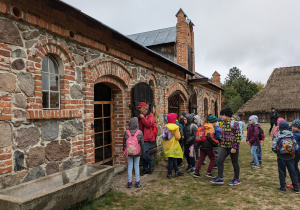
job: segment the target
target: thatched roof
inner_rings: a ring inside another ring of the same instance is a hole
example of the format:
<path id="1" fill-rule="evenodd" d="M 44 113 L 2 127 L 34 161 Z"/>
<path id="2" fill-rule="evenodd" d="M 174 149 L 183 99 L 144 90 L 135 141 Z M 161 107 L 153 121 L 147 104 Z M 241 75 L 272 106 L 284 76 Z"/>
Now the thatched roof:
<path id="1" fill-rule="evenodd" d="M 268 80 L 266 85 L 264 89 L 258 93 L 251 99 L 244 104 L 238 111 L 238 114 L 254 113 L 261 112 L 270 112 L 271 107 L 275 107 L 277 111 L 300 111 L 300 66 L 296 66 L 292 67 L 275 68 Z"/>

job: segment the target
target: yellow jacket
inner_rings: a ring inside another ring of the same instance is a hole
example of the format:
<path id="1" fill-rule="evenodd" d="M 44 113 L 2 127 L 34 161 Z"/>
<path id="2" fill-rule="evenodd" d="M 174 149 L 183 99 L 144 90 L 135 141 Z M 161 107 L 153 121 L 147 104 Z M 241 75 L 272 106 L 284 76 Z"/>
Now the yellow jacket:
<path id="1" fill-rule="evenodd" d="M 166 126 L 171 132 L 173 136 L 170 140 L 162 140 L 162 143 L 164 152 L 164 156 L 167 157 L 179 158 L 183 158 L 183 154 L 179 141 L 181 137 L 179 130 L 179 126 L 174 123 L 168 123 Z"/>

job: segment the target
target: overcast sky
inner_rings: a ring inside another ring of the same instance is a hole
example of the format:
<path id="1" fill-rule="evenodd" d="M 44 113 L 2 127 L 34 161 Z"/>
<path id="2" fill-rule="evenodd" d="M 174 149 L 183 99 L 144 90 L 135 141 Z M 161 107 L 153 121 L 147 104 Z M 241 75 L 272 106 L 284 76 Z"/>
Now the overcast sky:
<path id="1" fill-rule="evenodd" d="M 63 1 L 67 3 L 123 34 L 127 35 L 175 26 L 177 21 L 175 15 L 181 7 L 188 17 L 194 23 L 195 51 L 195 59 L 196 71 L 210 78 L 214 71 L 218 71 L 221 75 L 221 79 L 223 82 L 231 67 L 235 66 L 242 70 L 242 74 L 246 75 L 251 80 L 266 83 L 274 68 L 300 65 L 300 0 L 69 0 L 68 0 Z"/>

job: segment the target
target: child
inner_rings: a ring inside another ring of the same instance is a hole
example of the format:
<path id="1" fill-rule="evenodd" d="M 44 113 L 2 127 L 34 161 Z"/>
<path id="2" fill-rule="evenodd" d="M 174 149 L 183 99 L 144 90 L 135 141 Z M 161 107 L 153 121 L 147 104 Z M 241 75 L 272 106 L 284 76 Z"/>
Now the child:
<path id="1" fill-rule="evenodd" d="M 222 130 L 223 129 L 219 126 L 219 122 L 218 121 L 214 127 L 214 129 L 215 139 L 219 142 L 221 142 Z M 217 169 L 217 163 L 219 162 L 217 162 L 219 154 L 220 149 L 220 145 L 217 146 L 213 148 L 215 152 L 216 157 L 215 166 L 214 164 L 214 169 Z"/>
<path id="2" fill-rule="evenodd" d="M 258 156 L 257 151 L 260 144 L 259 135 L 260 130 L 260 126 L 257 121 L 258 121 L 258 117 L 255 115 L 253 115 L 249 117 L 249 127 L 247 130 L 247 137 L 246 141 L 251 148 L 251 154 L 253 158 L 253 162 L 252 169 L 256 169 L 259 168 Z"/>
<path id="3" fill-rule="evenodd" d="M 164 127 L 163 131 L 163 141 L 162 143 L 164 151 L 164 156 L 169 158 L 168 159 L 168 173 L 167 178 L 171 179 L 172 177 L 172 171 L 174 167 L 175 173 L 175 177 L 181 176 L 184 174 L 183 173 L 179 171 L 177 164 L 177 158 L 182 158 L 183 156 L 182 150 L 180 146 L 179 141 L 181 137 L 179 130 L 179 126 L 177 124 L 176 126 L 177 115 L 174 113 L 168 113 L 167 118 L 168 124 Z"/>
<path id="4" fill-rule="evenodd" d="M 138 154 L 134 155 L 129 155 L 127 156 L 128 168 L 128 181 L 127 188 L 131 188 L 132 186 L 132 173 L 133 167 L 134 165 L 135 173 L 135 179 L 136 183 L 135 186 L 136 188 L 140 188 L 141 186 L 139 175 L 140 174 L 139 170 L 140 156 L 142 156 L 143 153 L 144 155 L 144 139 L 143 134 L 139 129 L 138 131 L 139 125 L 138 118 L 136 117 L 134 117 L 130 119 L 129 124 L 129 130 L 126 131 L 123 140 L 123 151 L 125 151 L 128 146 L 128 145 L 125 144 L 128 142 L 126 142 L 129 137 L 129 132 L 132 136 L 132 134 L 135 134 L 137 139 L 139 148 L 140 148 L 140 152 Z"/>
<path id="5" fill-rule="evenodd" d="M 195 141 L 194 146 L 196 158 L 196 161 L 198 161 L 199 157 L 199 149 L 200 145 L 197 141 L 196 143 Z M 194 120 L 194 124 L 197 125 L 198 129 L 201 125 L 200 117 L 199 115 L 195 115 L 193 119 Z"/>
<path id="6" fill-rule="evenodd" d="M 285 119 L 280 117 L 277 119 L 277 125 L 274 129 L 272 135 L 272 141 L 277 134 L 279 130 L 279 125 L 281 121 L 285 121 Z"/>
<path id="7" fill-rule="evenodd" d="M 207 155 L 209 157 L 210 161 L 207 171 L 206 176 L 215 179 L 216 177 L 211 173 L 216 160 L 215 151 L 214 153 L 213 147 L 218 145 L 220 143 L 214 137 L 214 126 L 216 125 L 217 121 L 217 117 L 213 116 L 215 115 L 210 115 L 208 118 L 208 123 L 205 123 L 204 128 L 205 126 L 205 135 L 207 138 L 204 142 L 200 143 L 200 156 L 198 161 L 197 164 L 195 172 L 193 176 L 197 178 L 197 177 L 201 177 L 199 173 L 200 170 Z"/>
<path id="8" fill-rule="evenodd" d="M 233 180 L 228 183 L 229 185 L 233 186 L 241 184 L 239 177 L 240 170 L 238 160 L 239 153 L 239 149 L 241 138 L 241 134 L 239 126 L 239 123 L 236 121 L 234 121 L 233 129 L 231 126 L 231 120 L 233 120 L 232 115 L 233 114 L 231 108 L 226 108 L 220 111 L 221 119 L 224 121 L 222 129 L 223 133 L 221 139 L 221 144 L 220 153 L 218 159 L 218 177 L 215 179 L 211 181 L 211 183 L 216 184 L 224 184 L 223 178 L 224 162 L 227 156 L 230 155 L 232 164 L 234 169 L 234 176 Z"/>
<path id="9" fill-rule="evenodd" d="M 293 135 L 299 147 L 297 151 L 296 149 L 294 160 L 295 169 L 298 179 L 298 184 L 300 187 L 300 173 L 298 165 L 300 158 L 300 127 L 300 120 L 294 120 L 292 123 L 292 129 Z M 292 184 L 285 186 L 288 188 L 293 188 L 293 186 Z"/>
<path id="10" fill-rule="evenodd" d="M 293 144 L 295 149 L 297 150 L 298 148 L 297 142 L 295 140 L 292 132 L 288 130 L 289 126 L 288 122 L 282 120 L 279 124 L 279 130 L 278 134 L 274 137 L 272 147 L 272 149 L 277 155 L 278 171 L 279 175 L 280 185 L 281 186 L 276 189 L 282 192 L 286 192 L 286 181 L 285 183 L 286 175 L 286 168 L 288 168 L 288 170 L 292 183 L 293 187 L 292 189 L 295 193 L 299 193 L 298 179 L 294 164 L 294 154 L 291 152 L 286 152 L 289 150 L 284 150 L 282 146 L 283 145 L 289 145 Z M 289 144 L 285 144 L 286 141 Z"/>
<path id="11" fill-rule="evenodd" d="M 185 123 L 183 131 L 184 137 L 183 135 L 184 149 L 184 154 L 186 158 L 188 165 L 187 169 L 186 170 L 190 173 L 194 173 L 195 169 L 194 147 L 195 137 L 196 137 L 197 127 L 193 122 L 193 120 L 194 114 L 186 114 L 184 118 L 184 123 Z"/>

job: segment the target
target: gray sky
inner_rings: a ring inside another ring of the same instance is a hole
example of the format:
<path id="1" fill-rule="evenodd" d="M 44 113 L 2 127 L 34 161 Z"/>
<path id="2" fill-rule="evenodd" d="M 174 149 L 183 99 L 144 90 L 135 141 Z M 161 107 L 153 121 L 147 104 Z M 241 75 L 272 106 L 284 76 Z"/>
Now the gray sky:
<path id="1" fill-rule="evenodd" d="M 188 17 L 195 24 L 194 28 L 195 44 L 195 59 L 196 71 L 210 78 L 214 71 L 218 71 L 221 75 L 221 79 L 223 82 L 231 67 L 235 66 L 242 70 L 242 74 L 246 75 L 251 80 L 266 83 L 274 68 L 300 65 L 300 0 L 294 0 L 183 0 L 67 0 L 63 1 L 79 9 L 83 12 L 125 35 L 127 35 L 164 28 L 175 26 L 177 21 L 175 15 L 181 7 Z"/>

